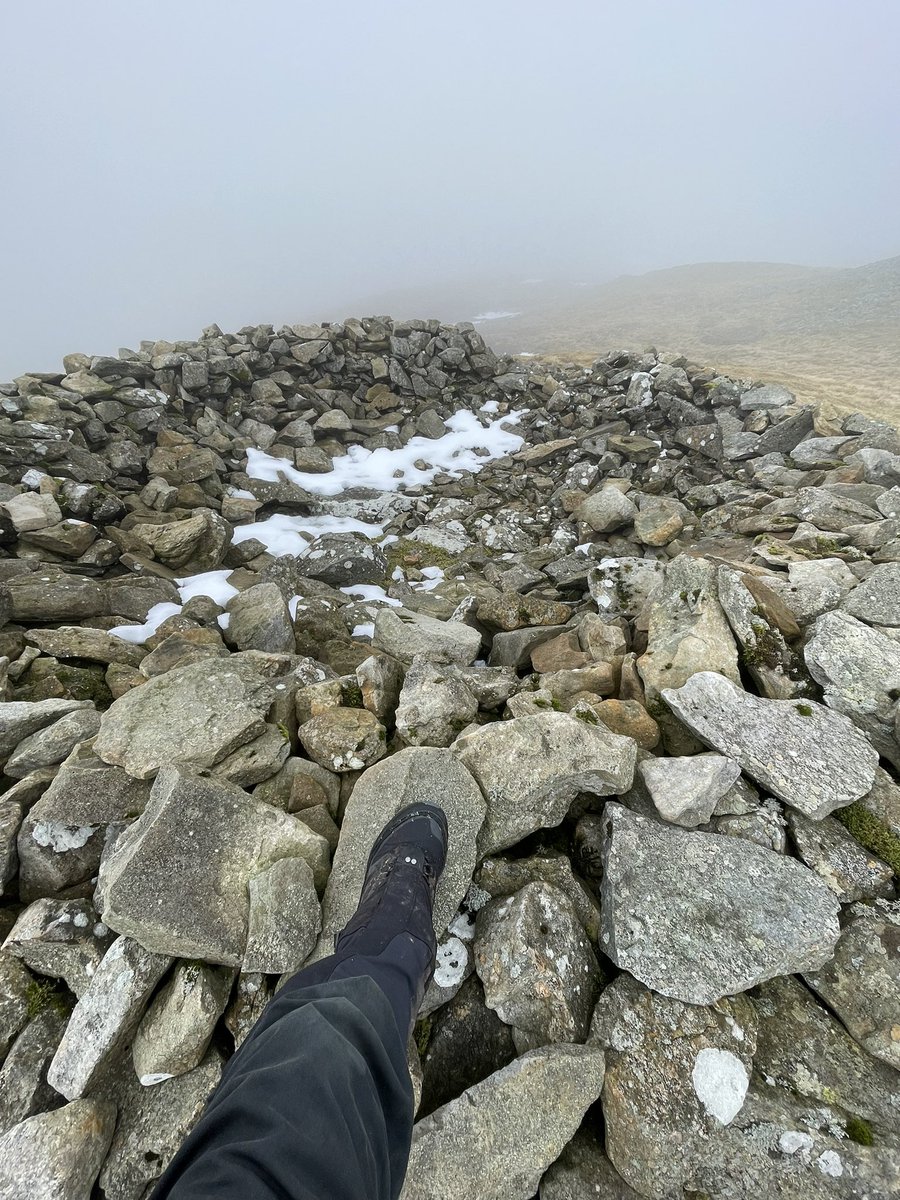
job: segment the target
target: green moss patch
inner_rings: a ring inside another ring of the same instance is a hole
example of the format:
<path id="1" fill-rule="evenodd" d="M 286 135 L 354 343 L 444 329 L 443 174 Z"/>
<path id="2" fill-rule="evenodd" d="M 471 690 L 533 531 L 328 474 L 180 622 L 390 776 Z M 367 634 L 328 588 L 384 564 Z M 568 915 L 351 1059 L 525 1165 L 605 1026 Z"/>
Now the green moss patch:
<path id="1" fill-rule="evenodd" d="M 857 842 L 890 865 L 895 875 L 900 877 L 900 837 L 894 834 L 882 821 L 867 810 L 859 800 L 848 806 L 837 810 L 833 814 L 844 826 Z"/>

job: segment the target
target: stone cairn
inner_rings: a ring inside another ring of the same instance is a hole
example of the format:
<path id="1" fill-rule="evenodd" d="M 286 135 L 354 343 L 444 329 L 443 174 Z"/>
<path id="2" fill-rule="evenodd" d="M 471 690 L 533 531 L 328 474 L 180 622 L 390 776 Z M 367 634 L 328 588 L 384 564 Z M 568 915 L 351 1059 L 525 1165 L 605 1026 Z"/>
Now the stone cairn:
<path id="1" fill-rule="evenodd" d="M 450 817 L 451 849 L 436 903 L 439 961 L 409 1053 L 419 1107 L 405 1200 L 573 1200 L 577 1198 L 888 1198 L 900 1188 L 900 738 L 900 435 L 861 413 L 831 419 L 779 387 L 728 379 L 672 355 L 613 353 L 587 367 L 494 356 L 473 326 L 379 318 L 318 327 L 207 329 L 196 343 L 148 343 L 114 357 L 68 356 L 64 373 L 25 375 L 0 389 L 0 885 L 0 1196 L 141 1200 L 191 1127 L 224 1066 L 285 974 L 323 953 L 354 907 L 373 836 L 403 803 L 440 798 Z M 451 437 L 470 438 L 457 466 L 445 458 Z"/>

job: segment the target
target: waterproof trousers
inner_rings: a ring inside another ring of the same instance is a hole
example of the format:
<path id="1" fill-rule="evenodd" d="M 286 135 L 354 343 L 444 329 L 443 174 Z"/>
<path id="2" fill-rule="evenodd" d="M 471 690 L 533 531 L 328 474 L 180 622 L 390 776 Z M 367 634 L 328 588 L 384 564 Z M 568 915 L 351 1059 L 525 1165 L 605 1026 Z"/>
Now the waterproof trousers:
<path id="1" fill-rule="evenodd" d="M 415 971 L 422 972 L 423 946 L 402 938 L 377 958 L 330 956 L 300 971 L 277 993 L 226 1068 L 208 1106 L 159 1181 L 151 1200 L 397 1200 L 408 1162 L 414 1114 L 412 1087 L 407 1064 L 406 1042 L 413 1015 Z"/>

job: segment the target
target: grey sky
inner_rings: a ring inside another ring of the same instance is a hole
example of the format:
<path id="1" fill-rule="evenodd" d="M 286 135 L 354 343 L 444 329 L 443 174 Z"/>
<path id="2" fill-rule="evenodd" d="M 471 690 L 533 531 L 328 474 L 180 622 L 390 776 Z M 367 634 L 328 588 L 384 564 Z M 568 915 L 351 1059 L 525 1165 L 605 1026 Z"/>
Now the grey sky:
<path id="1" fill-rule="evenodd" d="M 108 352 L 146 337 L 193 338 L 205 324 L 281 323 L 339 315 L 370 293 L 457 278 L 548 275 L 593 281 L 697 260 L 783 260 L 814 265 L 852 265 L 900 253 L 900 88 L 896 66 L 900 8 L 892 0 L 508 0 L 338 2 L 197 0 L 7 0 L 0 12 L 3 58 L 0 74 L 0 379 L 27 369 L 55 369 L 67 351 Z"/>

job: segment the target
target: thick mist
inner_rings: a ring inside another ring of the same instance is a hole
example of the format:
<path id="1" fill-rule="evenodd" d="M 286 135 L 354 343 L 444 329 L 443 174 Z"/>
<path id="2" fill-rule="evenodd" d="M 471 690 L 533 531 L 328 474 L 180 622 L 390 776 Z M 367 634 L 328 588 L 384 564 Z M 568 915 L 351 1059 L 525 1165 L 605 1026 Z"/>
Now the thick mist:
<path id="1" fill-rule="evenodd" d="M 5 53 L 0 78 L 0 238 L 0 380 L 30 369 L 55 370 L 67 351 L 108 352 L 148 337 L 189 338 L 213 320 L 225 327 L 340 317 L 384 296 L 414 288 L 436 316 L 451 295 L 454 317 L 474 315 L 488 303 L 492 281 L 549 278 L 571 285 L 691 262 L 757 260 L 846 267 L 898 253 L 900 93 L 895 63 L 900 17 L 895 0 L 763 0 L 741 6 L 716 0 L 558 0 L 463 0 L 441 5 L 385 0 L 381 4 L 211 0 L 33 0 L 27 5 L 6 5 L 0 18 Z"/>

